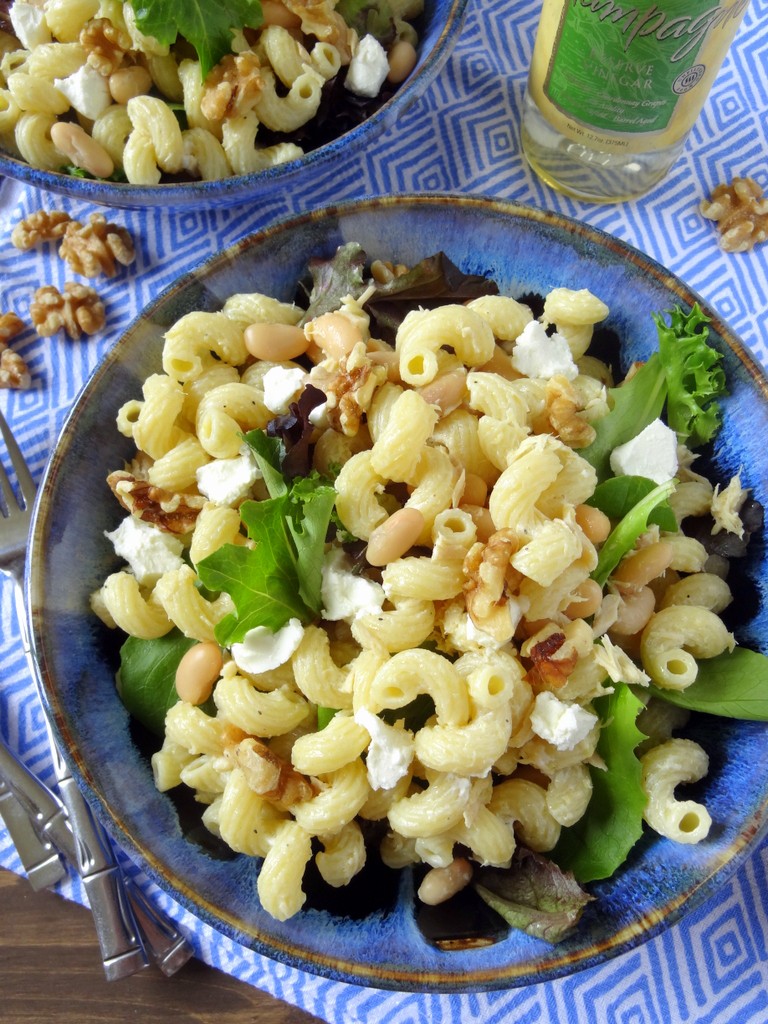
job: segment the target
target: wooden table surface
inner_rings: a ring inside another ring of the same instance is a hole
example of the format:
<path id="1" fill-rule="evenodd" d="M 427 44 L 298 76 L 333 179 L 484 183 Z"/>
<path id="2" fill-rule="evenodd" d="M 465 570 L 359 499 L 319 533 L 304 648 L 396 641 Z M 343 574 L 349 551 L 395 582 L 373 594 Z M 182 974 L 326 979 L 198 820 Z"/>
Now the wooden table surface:
<path id="1" fill-rule="evenodd" d="M 24 879 L 0 869 L 0 1020 L 7 1024 L 119 1024 L 155 1022 L 167 1024 L 318 1024 L 317 1019 L 244 983 L 230 977 L 195 960 L 189 962 L 170 979 L 151 967 L 118 982 L 107 982 L 104 977 L 99 952 L 88 910 L 49 891 L 33 892 Z"/>

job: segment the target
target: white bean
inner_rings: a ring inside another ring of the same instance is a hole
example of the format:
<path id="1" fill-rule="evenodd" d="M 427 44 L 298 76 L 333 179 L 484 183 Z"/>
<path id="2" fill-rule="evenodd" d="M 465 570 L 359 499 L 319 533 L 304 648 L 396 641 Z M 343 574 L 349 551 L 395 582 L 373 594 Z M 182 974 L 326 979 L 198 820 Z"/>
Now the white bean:
<path id="1" fill-rule="evenodd" d="M 54 146 L 76 166 L 99 178 L 107 178 L 114 172 L 114 164 L 107 151 L 78 125 L 73 122 L 56 122 L 51 128 L 50 135 Z"/>

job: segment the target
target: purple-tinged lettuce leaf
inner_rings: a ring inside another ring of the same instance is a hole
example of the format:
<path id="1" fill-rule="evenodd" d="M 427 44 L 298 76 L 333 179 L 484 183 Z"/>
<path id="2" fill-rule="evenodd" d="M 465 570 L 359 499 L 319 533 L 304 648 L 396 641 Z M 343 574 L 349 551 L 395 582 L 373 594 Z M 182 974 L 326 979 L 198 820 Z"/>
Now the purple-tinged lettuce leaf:
<path id="1" fill-rule="evenodd" d="M 576 928 L 586 905 L 594 899 L 578 885 L 572 874 L 562 871 L 557 864 L 531 851 L 518 848 L 510 869 L 482 868 L 476 872 L 472 883 L 479 896 L 512 927 L 552 944 L 559 942 Z"/>

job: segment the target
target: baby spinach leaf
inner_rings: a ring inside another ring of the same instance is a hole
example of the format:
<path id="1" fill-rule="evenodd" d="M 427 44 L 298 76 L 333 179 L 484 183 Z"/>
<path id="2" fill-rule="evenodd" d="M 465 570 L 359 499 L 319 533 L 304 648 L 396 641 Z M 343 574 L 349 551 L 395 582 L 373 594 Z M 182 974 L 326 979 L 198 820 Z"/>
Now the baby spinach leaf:
<path id="1" fill-rule="evenodd" d="M 564 870 L 572 871 L 577 881 L 583 883 L 610 877 L 624 861 L 642 833 L 646 797 L 641 784 L 641 766 L 634 749 L 644 737 L 636 725 L 637 715 L 644 705 L 624 683 L 617 683 L 613 693 L 593 702 L 603 723 L 597 749 L 608 770 L 590 769 L 593 785 L 593 793 L 586 813 L 579 822 L 563 831 L 551 857 Z"/>
<path id="2" fill-rule="evenodd" d="M 667 499 L 675 488 L 675 481 L 671 481 L 655 486 L 628 511 L 616 526 L 606 540 L 599 553 L 597 566 L 591 576 L 603 587 L 611 573 L 621 560 L 634 546 L 638 538 L 647 528 L 651 512 Z"/>
<path id="3" fill-rule="evenodd" d="M 719 716 L 754 721 L 768 721 L 768 657 L 759 652 L 737 646 L 732 652 L 724 652 L 712 658 L 699 660 L 697 678 L 691 685 L 683 690 L 677 691 L 651 686 L 651 695 L 680 707 Z"/>
<path id="4" fill-rule="evenodd" d="M 655 488 L 655 483 L 648 478 L 630 475 L 613 477 L 598 484 L 592 497 L 586 503 L 597 508 L 614 520 L 622 518 Z M 652 509 L 648 517 L 648 522 L 656 524 L 662 529 L 668 532 L 677 532 L 678 528 L 677 520 L 669 503 L 665 500 Z"/>
<path id="5" fill-rule="evenodd" d="M 172 45 L 180 35 L 193 46 L 199 56 L 202 79 L 227 54 L 232 52 L 233 31 L 246 27 L 257 28 L 262 24 L 263 18 L 260 0 L 184 0 L 183 4 L 175 0 L 131 0 L 138 28 L 143 34 L 154 37 L 162 44 Z"/>
<path id="6" fill-rule="evenodd" d="M 553 862 L 529 850 L 517 848 L 511 869 L 481 868 L 475 873 L 473 886 L 480 897 L 511 926 L 553 944 L 559 942 L 575 928 L 586 905 L 594 899 L 578 885 L 572 874 L 564 872 Z"/>
<path id="7" fill-rule="evenodd" d="M 179 698 L 175 686 L 176 669 L 182 657 L 197 641 L 184 636 L 177 628 L 164 636 L 149 640 L 129 636 L 122 645 L 120 652 L 121 661 L 118 679 L 118 689 L 121 700 L 130 714 L 154 734 L 162 737 L 164 733 L 164 723 L 167 710 L 178 702 Z"/>
<path id="8" fill-rule="evenodd" d="M 595 440 L 587 447 L 579 450 L 579 454 L 596 469 L 599 481 L 611 476 L 610 456 L 613 449 L 637 436 L 642 430 L 661 415 L 667 394 L 667 387 L 663 367 L 658 353 L 654 353 L 633 375 L 630 379 L 619 386 L 609 389 L 608 396 L 610 411 L 592 424 L 596 433 Z"/>

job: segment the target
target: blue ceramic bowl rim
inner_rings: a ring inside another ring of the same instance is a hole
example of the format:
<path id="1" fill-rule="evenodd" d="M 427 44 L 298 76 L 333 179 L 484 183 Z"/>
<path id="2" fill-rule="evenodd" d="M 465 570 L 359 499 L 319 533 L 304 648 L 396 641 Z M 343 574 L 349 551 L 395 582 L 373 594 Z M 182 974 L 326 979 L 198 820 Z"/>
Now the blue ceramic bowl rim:
<path id="1" fill-rule="evenodd" d="M 288 185 L 298 175 L 317 174 L 336 160 L 353 155 L 399 119 L 436 77 L 449 57 L 461 33 L 470 0 L 449 0 L 450 7 L 439 37 L 408 80 L 369 118 L 337 138 L 295 160 L 254 173 L 210 181 L 194 181 L 182 183 L 165 183 L 149 186 L 76 177 L 33 167 L 21 159 L 0 151 L 0 174 L 43 190 L 103 205 L 126 208 L 157 206 L 169 208 L 191 204 L 202 206 L 212 201 L 219 205 L 235 204 L 250 199 L 264 198 L 276 187 Z"/>
<path id="2" fill-rule="evenodd" d="M 350 983 L 412 991 L 451 992 L 505 988 L 551 980 L 588 968 L 628 951 L 660 933 L 695 908 L 721 888 L 768 829 L 768 783 L 761 792 L 762 800 L 720 856 L 713 873 L 662 907 L 645 915 L 598 945 L 550 960 L 544 971 L 513 965 L 505 971 L 424 974 L 417 979 L 394 970 L 390 973 L 358 963 L 309 954 L 294 943 L 280 943 L 250 930 L 245 936 L 234 921 L 209 904 L 199 901 L 179 879 L 170 876 L 137 837 L 132 836 L 109 804 L 89 766 L 82 759 L 66 713 L 59 700 L 55 681 L 38 662 L 40 693 L 55 734 L 75 778 L 101 820 L 125 850 L 156 884 L 178 901 L 180 905 L 215 928 L 271 958 L 309 972 Z M 210 258 L 166 288 L 133 323 L 92 374 L 71 409 L 47 467 L 33 515 L 31 551 L 27 575 L 27 606 L 34 652 L 39 657 L 45 646 L 45 573 L 42 559 L 50 511 L 48 496 L 66 460 L 69 433 L 76 428 L 79 415 L 90 392 L 118 359 L 135 326 L 175 293 L 206 277 L 211 269 L 237 259 L 239 253 L 251 245 L 299 226 L 391 206 L 454 205 L 537 224 L 553 225 L 569 235 L 597 246 L 605 254 L 629 261 L 689 305 L 697 301 L 711 320 L 711 327 L 726 344 L 764 400 L 768 404 L 768 380 L 738 339 L 697 294 L 653 259 L 619 239 L 563 215 L 488 197 L 432 193 L 419 193 L 348 201 L 281 219 Z"/>

